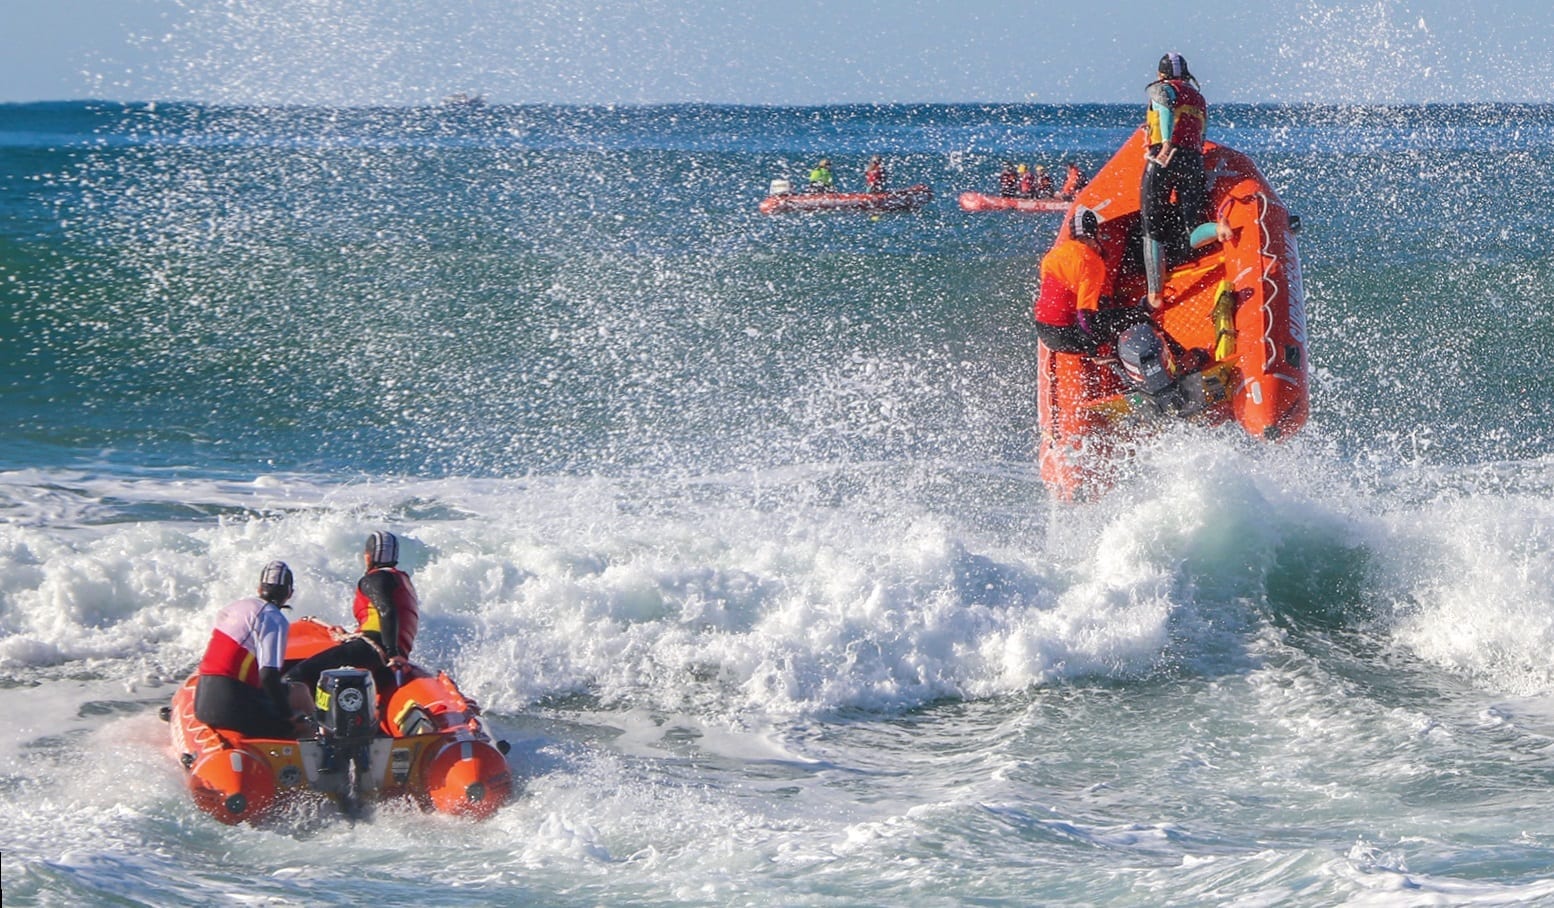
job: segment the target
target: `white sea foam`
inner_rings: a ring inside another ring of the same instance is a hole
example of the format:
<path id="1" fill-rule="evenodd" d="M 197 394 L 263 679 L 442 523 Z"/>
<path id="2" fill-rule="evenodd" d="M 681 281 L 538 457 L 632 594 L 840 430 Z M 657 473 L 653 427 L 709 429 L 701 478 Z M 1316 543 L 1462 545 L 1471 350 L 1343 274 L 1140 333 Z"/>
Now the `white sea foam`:
<path id="1" fill-rule="evenodd" d="M 0 525 L 0 671 L 25 685 L 0 694 L 0 704 L 31 717 L 0 758 L 34 793 L 9 840 L 32 854 L 52 849 L 51 816 L 73 816 L 107 843 L 192 811 L 151 709 L 199 656 L 214 609 L 249 590 L 259 563 L 283 556 L 299 571 L 298 612 L 345 622 L 361 538 L 379 525 L 399 531 L 426 610 L 417 658 L 451 671 L 496 717 L 527 787 L 525 799 L 480 828 L 384 809 L 374 841 L 406 859 L 430 846 L 472 886 L 513 887 L 522 875 L 565 872 L 604 887 L 623 865 L 640 884 L 683 894 L 694 878 L 724 900 L 743 890 L 706 863 L 722 849 L 736 865 L 764 855 L 785 873 L 839 872 L 847 880 L 917 837 L 1040 839 L 1106 854 L 1172 854 L 1195 836 L 1190 813 L 1120 801 L 1173 786 L 1231 786 L 1241 794 L 1217 809 L 1221 836 L 1260 811 L 1253 793 L 1266 789 L 1310 821 L 1435 773 L 1437 761 L 1491 734 L 1514 739 L 1541 716 L 1534 701 L 1504 702 L 1500 719 L 1460 725 L 1446 713 L 1393 707 L 1345 676 L 1341 657 L 1315 658 L 1280 628 L 1327 623 L 1393 639 L 1420 659 L 1505 688 L 1536 688 L 1535 670 L 1496 674 L 1514 634 L 1477 642 L 1448 632 L 1474 613 L 1439 591 L 1497 584 L 1486 608 L 1503 620 L 1515 617 L 1512 594 L 1538 590 L 1542 500 L 1458 495 L 1403 497 L 1285 472 L 1287 451 L 1251 456 L 1237 446 L 1176 448 L 1168 442 L 1142 455 L 1138 472 L 1102 502 L 1074 512 L 1061 547 L 1045 543 L 1039 505 L 1021 519 L 1033 535 L 987 532 L 976 511 L 943 511 L 914 500 L 919 480 L 882 466 L 853 466 L 838 497 L 836 469 L 668 481 L 584 478 L 333 483 L 294 475 L 279 482 L 190 483 L 147 477 L 31 476 L 23 486 L 54 485 L 96 505 Z M 886 750 L 873 770 L 868 746 L 821 742 L 803 729 L 854 713 L 906 717 L 941 702 L 990 704 L 993 725 Z M 1113 725 L 1101 706 L 1060 705 L 1068 685 L 1150 683 L 1201 678 L 1205 686 Z M 1166 879 L 1271 892 L 1316 856 L 1285 851 L 1277 857 L 1208 859 Z M 1333 559 L 1354 559 L 1339 578 L 1367 591 L 1345 606 L 1279 589 Z M 264 883 L 283 899 L 318 869 L 285 837 L 258 840 L 267 866 L 311 868 Z M 1039 783 L 1043 759 L 1071 762 L 1093 748 L 1109 754 L 1105 773 L 1068 770 L 1080 793 Z M 27 870 L 112 887 L 99 850 Z M 1368 862 L 1333 892 L 1390 891 L 1389 870 Z M 1432 891 L 1481 899 L 1498 890 L 1411 873 Z M 199 501 L 220 512 L 119 522 L 124 511 L 185 508 Z M 369 861 L 360 843 L 336 830 L 323 833 L 347 867 Z M 207 829 L 191 848 L 224 849 L 253 832 Z M 932 750 L 941 756 L 900 790 L 892 778 Z M 595 725 L 547 724 L 576 701 Z M 887 884 L 908 889 L 936 878 L 904 869 Z M 1002 832 L 980 828 L 981 803 L 997 804 Z M 1108 735 L 1084 744 L 1060 730 L 1076 723 Z M 1136 760 L 1134 747 L 1175 753 L 1159 766 Z M 1517 551 L 1521 570 L 1495 572 L 1490 560 Z M 963 759 L 946 752 L 967 735 L 979 742 Z M 1332 753 L 1349 753 L 1347 774 L 1328 771 Z M 1194 726 L 1248 727 L 1243 740 Z M 333 827 L 302 816 L 303 836 Z M 1002 527 L 1017 507 L 996 501 Z M 70 767 L 40 774 L 39 758 Z M 708 788 L 723 765 L 736 775 Z M 127 765 L 139 781 L 114 784 Z M 1031 712 L 1006 705 L 1036 696 Z M 1451 528 L 1477 526 L 1466 542 Z"/>
<path id="2" fill-rule="evenodd" d="M 12 672 L 91 659 L 177 674 L 198 658 L 215 608 L 250 591 L 257 566 L 273 556 L 289 561 L 299 576 L 294 612 L 346 624 L 361 536 L 387 525 L 409 539 L 406 560 L 426 604 L 418 656 L 452 668 L 488 704 L 510 710 L 568 694 L 727 714 L 789 714 L 852 708 L 895 710 L 948 697 L 994 697 L 1067 678 L 1139 678 L 1207 661 L 1246 659 L 1243 635 L 1270 608 L 1268 586 L 1293 548 L 1355 552 L 1366 593 L 1343 621 L 1379 619 L 1423 657 L 1521 694 L 1548 688 L 1549 674 L 1541 654 L 1553 643 L 1546 503 L 1539 497 L 1462 496 L 1389 507 L 1388 499 L 1324 499 L 1330 488 L 1254 470 L 1233 448 L 1174 451 L 1165 445 L 1135 482 L 1074 519 L 1059 555 L 1036 540 L 988 538 L 972 514 L 948 515 L 894 499 L 884 519 L 873 495 L 821 504 L 769 477 L 728 477 L 687 490 L 677 506 L 661 487 L 648 508 L 633 480 L 442 480 L 339 485 L 296 477 L 254 483 L 27 475 L 0 486 L 12 505 L 42 486 L 96 505 L 0 525 L 0 666 Z M 117 523 L 113 512 L 219 505 L 221 516 Z"/>

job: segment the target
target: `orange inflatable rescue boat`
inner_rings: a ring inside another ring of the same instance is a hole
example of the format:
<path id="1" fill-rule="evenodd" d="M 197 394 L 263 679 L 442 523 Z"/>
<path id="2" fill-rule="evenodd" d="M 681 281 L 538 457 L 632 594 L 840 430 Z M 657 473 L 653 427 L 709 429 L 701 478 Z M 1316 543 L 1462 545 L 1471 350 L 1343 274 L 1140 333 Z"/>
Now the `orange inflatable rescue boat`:
<path id="1" fill-rule="evenodd" d="M 1250 159 L 1229 147 L 1206 141 L 1204 151 L 1210 214 L 1231 227 L 1232 237 L 1222 244 L 1214 239 L 1169 258 L 1163 306 L 1150 315 L 1153 331 L 1135 328 L 1121 333 L 1112 356 L 1093 357 L 1052 351 L 1038 343 L 1039 460 L 1042 479 L 1058 498 L 1071 502 L 1102 494 L 1115 478 L 1124 446 L 1165 419 L 1187 419 L 1207 424 L 1238 423 L 1253 438 L 1276 441 L 1293 435 L 1306 423 L 1309 410 L 1305 302 L 1296 239 L 1300 226 Z M 1146 152 L 1141 128 L 1077 196 L 1074 204 L 1096 211 L 1113 305 L 1134 306 L 1145 297 L 1140 191 Z M 1073 226 L 1069 215 L 1057 240 L 1067 239 Z"/>
<path id="2" fill-rule="evenodd" d="M 769 195 L 760 202 L 759 209 L 762 213 L 771 214 L 796 212 L 835 211 L 914 211 L 929 203 L 933 197 L 932 188 L 925 184 L 915 184 L 902 189 L 879 192 L 827 192 L 793 191 L 790 181 L 780 179 L 772 181 Z"/>
<path id="3" fill-rule="evenodd" d="M 208 727 L 194 716 L 195 675 L 179 688 L 163 715 L 170 723 L 173 750 L 188 774 L 187 784 L 197 806 L 223 823 L 260 822 L 287 804 L 310 798 L 333 800 L 352 819 L 371 802 L 404 797 L 428 810 L 477 818 L 490 817 L 510 796 L 513 784 L 506 760 L 507 742 L 493 740 L 474 701 L 465 696 L 447 674 L 411 666 L 393 692 L 381 697 L 368 670 L 349 668 L 323 672 L 316 693 L 318 736 L 305 739 L 260 739 Z M 292 623 L 286 655 L 288 666 L 334 645 L 345 632 L 310 617 Z"/>
<path id="4" fill-rule="evenodd" d="M 997 195 L 972 191 L 965 191 L 958 196 L 958 203 L 962 210 L 976 212 L 991 211 L 1048 212 L 1060 212 L 1066 210 L 1070 204 L 1069 200 L 1056 196 L 1026 197 Z"/>

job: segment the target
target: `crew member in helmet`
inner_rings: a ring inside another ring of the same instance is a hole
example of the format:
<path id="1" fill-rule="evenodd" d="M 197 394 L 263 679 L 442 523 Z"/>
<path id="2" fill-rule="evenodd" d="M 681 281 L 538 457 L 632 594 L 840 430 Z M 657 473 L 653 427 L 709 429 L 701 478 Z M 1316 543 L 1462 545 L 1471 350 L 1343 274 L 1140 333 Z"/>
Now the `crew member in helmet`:
<path id="1" fill-rule="evenodd" d="M 399 540 L 392 532 L 374 531 L 367 538 L 363 554 L 365 572 L 358 582 L 352 609 L 357 622 L 357 631 L 334 646 L 296 665 L 287 674 L 288 679 L 316 687 L 320 675 L 325 670 L 344 667 L 366 668 L 372 671 L 378 691 L 383 694 L 397 686 L 397 671 L 408 666 L 408 657 L 413 647 L 419 624 L 419 600 L 409 576 L 398 568 Z"/>
<path id="2" fill-rule="evenodd" d="M 1042 260 L 1040 286 L 1034 308 L 1037 336 L 1053 352 L 1097 355 L 1105 344 L 1112 343 L 1122 327 L 1149 319 L 1136 308 L 1102 308 L 1110 289 L 1103 248 L 1099 239 L 1100 220 L 1094 210 L 1076 206 L 1067 225 L 1068 237 L 1055 245 Z"/>
<path id="3" fill-rule="evenodd" d="M 1165 54 L 1158 63 L 1158 78 L 1147 87 L 1148 106 L 1145 125 L 1146 163 L 1141 186 L 1141 211 L 1143 222 L 1143 253 L 1149 306 L 1154 309 L 1162 305 L 1167 255 L 1184 253 L 1201 225 L 1210 220 L 1207 216 L 1208 195 L 1203 154 L 1207 115 L 1206 103 L 1184 57 L 1174 52 Z M 1229 239 L 1229 227 L 1216 223 L 1210 235 L 1222 241 Z"/>
<path id="4" fill-rule="evenodd" d="M 1019 190 L 1020 176 L 1014 164 L 1007 161 L 1003 163 L 998 179 L 999 195 L 1005 197 L 1017 197 Z"/>
<path id="5" fill-rule="evenodd" d="M 283 561 L 272 561 L 263 567 L 256 596 L 239 599 L 224 607 L 219 613 L 199 667 L 194 700 L 195 717 L 207 725 L 252 737 L 295 738 L 310 732 L 311 693 L 303 685 L 286 683 L 281 676 L 290 624 L 280 610 L 286 608 L 294 590 L 293 573 Z"/>
<path id="6" fill-rule="evenodd" d="M 1056 189 L 1052 180 L 1045 167 L 1041 165 L 1037 165 L 1034 170 L 1032 195 L 1044 198 L 1056 195 Z"/>
<path id="7" fill-rule="evenodd" d="M 1033 198 L 1036 194 L 1036 187 L 1035 176 L 1026 164 L 1022 163 L 1016 167 L 1017 179 L 1017 196 L 1021 198 Z"/>

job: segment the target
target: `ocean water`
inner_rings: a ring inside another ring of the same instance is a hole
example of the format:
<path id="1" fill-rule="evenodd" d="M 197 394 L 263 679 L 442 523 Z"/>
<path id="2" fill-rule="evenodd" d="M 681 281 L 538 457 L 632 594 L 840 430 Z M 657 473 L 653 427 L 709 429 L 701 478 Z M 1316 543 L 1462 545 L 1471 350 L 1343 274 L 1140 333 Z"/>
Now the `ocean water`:
<path id="1" fill-rule="evenodd" d="M 67 103 L 0 106 L 0 699 L 11 731 L 0 740 L 0 845 L 5 905 L 967 905 L 1554 905 L 1554 375 L 1546 352 L 1554 343 L 1554 107 L 1214 107 L 1210 135 L 1251 155 L 1301 220 L 1314 397 L 1308 427 L 1277 447 L 1226 432 L 1176 429 L 1145 445 L 1114 492 L 1086 507 L 1054 504 L 1036 474 L 1030 295 L 1059 215 L 960 212 L 956 193 L 990 188 L 1002 160 L 1098 168 L 1138 122 L 1133 106 L 263 108 Z M 295 612 L 344 622 L 366 532 L 397 531 L 424 604 L 418 659 L 453 673 L 509 742 L 524 794 L 484 824 L 387 805 L 355 826 L 325 811 L 228 829 L 193 808 L 157 712 L 198 660 L 215 610 L 250 589 L 264 560 L 285 558 L 299 575 Z M 930 183 L 935 202 L 915 214 L 764 217 L 755 209 L 768 184 L 828 155 L 851 188 L 871 153 L 884 154 L 895 184 Z"/>

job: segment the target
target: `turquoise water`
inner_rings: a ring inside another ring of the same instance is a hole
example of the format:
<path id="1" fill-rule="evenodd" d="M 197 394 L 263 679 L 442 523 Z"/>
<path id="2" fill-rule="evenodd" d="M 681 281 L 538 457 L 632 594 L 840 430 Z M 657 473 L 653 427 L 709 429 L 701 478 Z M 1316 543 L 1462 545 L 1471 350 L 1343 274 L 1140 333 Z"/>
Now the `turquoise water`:
<path id="1" fill-rule="evenodd" d="M 205 893 L 351 905 L 440 879 L 427 904 L 1311 904 L 1554 903 L 1554 739 L 1550 372 L 1554 107 L 1215 107 L 1210 135 L 1251 155 L 1301 220 L 1314 394 L 1311 423 L 1289 444 L 1265 448 L 1228 433 L 1170 432 L 1147 447 L 1114 495 L 1081 510 L 1053 506 L 1036 476 L 1030 293 L 1059 216 L 960 212 L 956 194 L 990 187 L 1003 159 L 1098 168 L 1137 123 L 1133 106 L 1020 106 L 278 109 L 72 104 L 0 105 L 0 696 L 23 722 L 0 754 L 6 904 L 208 904 Z M 418 655 L 456 675 L 510 739 L 527 794 L 479 827 L 388 808 L 364 828 L 312 815 L 266 830 L 219 828 L 188 802 L 156 711 L 197 660 L 212 616 L 272 556 L 298 569 L 298 612 L 345 621 L 360 537 L 384 525 L 403 534 L 426 611 Z M 767 217 L 755 211 L 768 183 L 830 156 L 845 189 L 880 152 L 897 184 L 928 182 L 936 200 L 915 215 Z"/>

